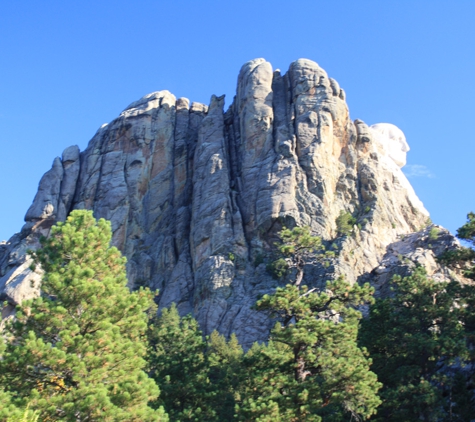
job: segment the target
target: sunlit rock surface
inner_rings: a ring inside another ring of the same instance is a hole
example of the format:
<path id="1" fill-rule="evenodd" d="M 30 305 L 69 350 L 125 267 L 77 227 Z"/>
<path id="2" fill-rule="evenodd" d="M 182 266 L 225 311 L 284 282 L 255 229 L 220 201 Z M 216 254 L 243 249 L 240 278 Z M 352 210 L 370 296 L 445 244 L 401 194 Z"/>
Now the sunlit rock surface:
<path id="1" fill-rule="evenodd" d="M 41 180 L 38 192 L 26 215 L 23 229 L 0 247 L 0 298 L 13 305 L 23 298 L 38 294 L 38 290 L 25 288 L 39 277 L 29 270 L 27 249 L 38 247 L 39 236 L 47 235 L 54 221 L 63 220 L 72 209 L 91 208 L 97 218 L 103 217 L 112 221 L 113 242 L 127 257 L 130 288 L 143 284 L 159 291 L 158 303 L 163 307 L 175 302 L 182 314 L 193 313 L 207 334 L 215 328 L 227 335 L 234 331 L 247 347 L 255 340 L 265 340 L 272 323 L 266 315 L 250 309 L 258 296 L 272 291 L 278 284 L 265 270 L 279 232 L 283 226 L 307 225 L 328 243 L 338 245 L 339 253 L 329 268 L 315 266 L 306 268 L 305 283 L 322 287 L 325 280 L 343 273 L 351 283 L 366 280 L 382 286 L 398 267 L 388 258 L 395 249 L 398 255 L 414 255 L 419 245 L 416 241 L 401 251 L 402 237 L 418 232 L 426 226 L 428 214 L 401 170 L 409 149 L 403 133 L 391 124 L 380 124 L 369 127 L 361 120 L 351 121 L 343 89 L 315 62 L 305 59 L 296 60 L 285 74 L 273 70 L 271 64 L 263 59 L 255 59 L 243 65 L 239 73 L 236 96 L 226 111 L 223 97 L 212 96 L 209 106 L 178 98 L 167 91 L 154 92 L 131 104 L 115 120 L 101 127 L 81 154 L 76 146 L 67 148 Z M 342 211 L 352 213 L 359 221 L 352 236 L 337 237 L 336 219 Z M 445 240 L 431 242 L 440 250 L 453 247 L 453 237 L 448 233 Z M 431 258 L 424 261 L 436 266 L 433 249 L 421 249 Z"/>
<path id="2" fill-rule="evenodd" d="M 393 173 L 395 180 L 395 187 L 397 183 L 406 191 L 409 202 L 421 213 L 429 216 L 429 214 L 415 193 L 412 187 L 404 174 L 400 169 L 405 166 L 407 153 L 410 149 L 404 134 L 399 128 L 394 125 L 386 123 L 381 123 L 370 126 L 375 150 L 379 152 L 381 156 L 383 165 L 385 165 L 389 171 Z"/>

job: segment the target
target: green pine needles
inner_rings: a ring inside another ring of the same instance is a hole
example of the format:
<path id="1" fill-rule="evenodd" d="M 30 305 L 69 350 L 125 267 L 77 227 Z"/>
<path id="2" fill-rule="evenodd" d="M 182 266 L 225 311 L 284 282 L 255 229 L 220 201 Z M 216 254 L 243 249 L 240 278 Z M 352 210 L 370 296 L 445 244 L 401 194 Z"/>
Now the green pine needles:
<path id="1" fill-rule="evenodd" d="M 439 262 L 455 268 L 461 268 L 464 276 L 475 281 L 475 250 L 472 248 L 475 247 L 475 213 L 471 212 L 467 216 L 467 222 L 457 230 L 457 237 L 469 243 L 470 247 L 462 247 L 458 249 L 449 251 L 446 252 L 439 257 Z"/>
<path id="2" fill-rule="evenodd" d="M 337 218 L 336 221 L 337 231 L 338 235 L 348 236 L 349 235 L 353 232 L 354 227 L 357 223 L 357 220 L 351 213 L 341 210 L 340 214 Z"/>
<path id="3" fill-rule="evenodd" d="M 174 304 L 169 309 L 165 308 L 161 311 L 161 315 L 154 318 L 149 331 L 150 345 L 149 360 L 149 372 L 151 376 L 161 387 L 161 396 L 154 402 L 155 407 L 165 406 L 172 421 L 204 421 L 213 419 L 214 413 L 207 401 L 209 391 L 208 370 L 205 353 L 206 349 L 206 343 L 195 319 L 190 316 L 180 317 Z"/>
<path id="4" fill-rule="evenodd" d="M 361 314 L 354 308 L 364 303 L 372 302 L 373 289 L 368 285 L 360 286 L 356 284 L 352 287 L 342 277 L 327 283 L 326 290 L 319 292 L 302 284 L 305 264 L 329 261 L 334 255 L 333 251 L 325 251 L 320 237 L 312 236 L 308 227 L 297 227 L 292 230 L 285 228 L 280 232 L 281 244 L 277 246 L 282 257 L 273 263 L 275 268 L 289 269 L 294 267 L 295 280 L 284 288 L 277 288 L 274 294 L 265 296 L 255 304 L 257 309 L 268 312 L 279 320 L 270 334 L 269 344 L 255 344 L 243 359 L 244 375 L 239 401 L 236 406 L 238 421 L 339 421 L 348 418 L 369 418 L 381 402 L 376 394 L 381 385 L 370 368 L 371 360 L 367 358 L 365 350 L 357 347 L 358 326 Z"/>
<path id="5" fill-rule="evenodd" d="M 312 289 L 305 285 L 310 277 L 303 272 L 309 264 L 330 263 L 337 248 L 325 252 L 321 238 L 312 235 L 308 227 L 282 229 L 273 268 L 275 275 L 292 282 L 259 299 L 254 307 L 276 319 L 267 344 L 256 344 L 245 353 L 234 334 L 227 339 L 215 331 L 206 338 L 192 315 L 180 316 L 175 304 L 158 312 L 151 291 L 141 288 L 131 293 L 127 287 L 125 260 L 116 248 L 110 247 L 111 233 L 109 221 L 94 219 L 91 212 L 78 210 L 52 228 L 50 237 L 41 239 L 42 248 L 32 254 L 35 265 L 44 272 L 41 297 L 24 302 L 17 308 L 16 319 L 7 321 L 0 340 L 0 422 L 68 421 L 72 422 L 119 421 L 183 421 L 336 422 L 352 420 L 401 421 L 469 420 L 473 419 L 475 376 L 475 284 L 435 282 L 419 267 L 409 277 L 393 279 L 394 291 L 389 298 L 373 300 L 373 289 L 368 285 L 350 284 L 342 277 L 327 282 L 325 290 Z M 440 258 L 461 267 L 467 277 L 472 277 L 474 264 L 473 249 L 465 248 Z M 475 215 L 471 212 L 457 236 L 475 244 Z M 354 222 L 348 213 L 341 215 L 340 234 L 350 234 Z M 369 317 L 363 319 L 359 308 L 370 303 Z"/>
<path id="6" fill-rule="evenodd" d="M 179 316 L 176 305 L 162 310 L 159 316 L 153 317 L 149 332 L 150 341 L 149 364 L 150 376 L 160 385 L 161 395 L 153 405 L 165 407 L 172 421 L 191 421 L 216 422 L 233 420 L 236 395 L 239 391 L 243 350 L 233 334 L 228 341 L 214 330 L 208 338 L 204 338 L 196 320 L 189 315 L 183 317 Z"/>
<path id="7" fill-rule="evenodd" d="M 371 300 L 372 290 L 369 286 L 351 286 L 341 278 L 327 284 L 327 291 L 318 293 L 304 286 L 300 289 L 294 285 L 278 288 L 274 294 L 265 296 L 257 302 L 257 309 L 270 312 L 279 319 L 271 333 L 268 345 L 255 345 L 244 357 L 247 374 L 242 402 L 238 408 L 239 421 L 342 421 L 351 418 L 367 418 L 373 414 L 380 403 L 377 392 L 381 385 L 370 368 L 371 360 L 366 357 L 366 351 L 357 347 L 358 322 L 362 315 L 354 307 Z"/>
<path id="8" fill-rule="evenodd" d="M 459 282 L 453 281 L 449 283 L 438 282 L 428 277 L 425 270 L 419 266 L 408 278 L 394 277 L 394 293 L 391 297 L 377 300 L 370 310 L 369 318 L 363 320 L 360 335 L 360 343 L 367 348 L 374 362 L 373 369 L 384 386 L 381 391 L 382 402 L 374 421 L 450 421 L 468 421 L 472 419 L 475 401 L 472 393 L 475 379 L 472 371 L 463 369 L 468 364 L 473 365 L 475 356 L 473 350 L 475 286 L 462 286 Z"/>
<path id="9" fill-rule="evenodd" d="M 279 234 L 281 243 L 276 244 L 278 258 L 266 266 L 268 271 L 275 279 L 281 279 L 292 270 L 295 274 L 294 284 L 298 286 L 302 282 L 304 275 L 304 269 L 305 265 L 310 264 L 323 263 L 324 267 L 330 264 L 330 260 L 335 256 L 335 250 L 326 251 L 323 245 L 320 237 L 312 235 L 309 227 L 295 227 L 291 229 L 284 227 Z"/>
<path id="10" fill-rule="evenodd" d="M 131 293 L 126 285 L 125 259 L 115 247 L 110 247 L 111 234 L 110 223 L 103 219 L 96 221 L 90 211 L 78 210 L 72 212 L 65 223 L 59 223 L 53 227 L 49 238 L 41 240 L 42 248 L 33 254 L 34 260 L 44 271 L 41 297 L 23 302 L 18 308 L 16 321 L 6 324 L 7 339 L 0 366 L 0 382 L 13 399 L 22 399 L 40 413 L 39 420 L 46 421 L 166 421 L 167 417 L 162 408 L 154 410 L 147 404 L 158 397 L 159 389 L 144 371 L 145 366 L 147 317 L 146 312 L 153 302 L 153 293 L 144 289 Z"/>

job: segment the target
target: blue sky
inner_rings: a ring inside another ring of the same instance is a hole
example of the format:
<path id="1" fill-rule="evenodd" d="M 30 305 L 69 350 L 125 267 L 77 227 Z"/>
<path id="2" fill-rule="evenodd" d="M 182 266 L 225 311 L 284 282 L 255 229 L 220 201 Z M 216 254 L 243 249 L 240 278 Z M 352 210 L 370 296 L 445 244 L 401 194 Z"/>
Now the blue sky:
<path id="1" fill-rule="evenodd" d="M 475 109 L 475 2 L 457 0 L 367 1 L 309 1 L 205 1 L 180 0 L 172 1 L 40 1 L 0 2 L 0 239 L 7 239 L 21 228 L 25 212 L 33 200 L 40 178 L 67 146 L 77 144 L 83 150 L 99 126 L 114 119 L 129 103 L 152 91 L 165 89 L 194 101 L 208 103 L 211 95 L 226 94 L 227 105 L 232 101 L 239 69 L 244 62 L 261 56 L 285 72 L 292 61 L 303 57 L 316 61 L 346 90 L 351 117 L 370 123 L 391 122 L 403 130 L 410 146 L 406 173 L 435 222 L 453 231 L 464 223 L 467 212 L 475 210 L 474 167 L 475 147 L 473 126 Z"/>

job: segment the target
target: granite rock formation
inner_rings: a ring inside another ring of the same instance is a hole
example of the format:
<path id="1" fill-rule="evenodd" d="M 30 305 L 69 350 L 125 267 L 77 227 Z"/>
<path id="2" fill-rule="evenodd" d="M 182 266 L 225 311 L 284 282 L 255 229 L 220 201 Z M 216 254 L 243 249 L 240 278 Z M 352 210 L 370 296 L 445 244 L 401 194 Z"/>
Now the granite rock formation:
<path id="1" fill-rule="evenodd" d="M 278 283 L 265 270 L 281 226 L 307 225 L 329 244 L 337 244 L 339 252 L 329 268 L 316 266 L 306 269 L 305 283 L 320 286 L 323 280 L 342 274 L 352 283 L 367 279 L 383 292 L 392 274 L 403 271 L 404 262 L 419 262 L 444 279 L 451 276 L 433 260 L 436 253 L 456 246 L 456 240 L 445 230 L 429 247 L 423 240 L 427 233 L 428 214 L 401 170 L 408 147 L 401 130 L 384 123 L 369 128 L 362 120 L 351 121 L 343 88 L 312 60 L 300 59 L 291 64 L 287 73 L 274 72 L 270 63 L 261 58 L 245 63 L 239 74 L 236 97 L 226 112 L 223 97 L 212 96 L 209 106 L 178 98 L 167 91 L 154 92 L 131 104 L 111 123 L 102 125 L 83 152 L 75 146 L 67 148 L 40 181 L 38 192 L 26 215 L 22 231 L 0 246 L 0 296 L 11 304 L 3 311 L 6 316 L 20 300 L 38 294 L 40 274 L 30 272 L 27 249 L 38 247 L 38 240 L 57 221 L 62 221 L 73 208 L 93 209 L 95 216 L 111 220 L 114 244 L 127 256 L 130 287 L 145 285 L 161 291 L 158 300 L 161 307 L 176 302 L 181 313 L 193 313 L 207 334 L 215 328 L 226 335 L 234 331 L 245 345 L 266 338 L 271 322 L 267 316 L 250 309 L 258 296 L 272 290 Z M 342 211 L 351 213 L 359 221 L 352 235 L 339 237 L 335 221 Z"/>

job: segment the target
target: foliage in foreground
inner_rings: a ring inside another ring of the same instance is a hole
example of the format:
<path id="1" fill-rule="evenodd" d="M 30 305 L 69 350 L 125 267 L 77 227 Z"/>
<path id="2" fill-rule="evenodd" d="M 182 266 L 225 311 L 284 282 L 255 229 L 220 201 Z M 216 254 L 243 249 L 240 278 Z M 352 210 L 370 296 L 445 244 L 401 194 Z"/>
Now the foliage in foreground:
<path id="1" fill-rule="evenodd" d="M 176 306 L 172 305 L 169 309 L 162 309 L 160 317 L 155 317 L 149 330 L 150 348 L 148 360 L 150 376 L 160 385 L 161 394 L 154 404 L 158 406 L 162 405 L 166 408 L 171 420 L 189 421 L 196 420 L 212 420 L 214 415 L 213 409 L 207 404 L 208 394 L 208 370 L 205 359 L 206 343 L 196 321 L 190 315 L 180 318 Z"/>
<path id="2" fill-rule="evenodd" d="M 321 293 L 291 285 L 279 289 L 272 295 L 266 295 L 257 302 L 257 309 L 270 311 L 280 319 L 272 331 L 268 345 L 255 345 L 245 356 L 244 363 L 247 369 L 247 377 L 244 399 L 239 409 L 240 420 L 272 421 L 276 420 L 337 421 L 350 416 L 368 418 L 380 403 L 377 392 L 381 385 L 377 382 L 376 375 L 370 371 L 371 361 L 357 345 L 358 322 L 362 315 L 354 307 L 372 299 L 370 286 L 351 286 L 341 278 L 328 283 L 326 291 Z"/>
<path id="3" fill-rule="evenodd" d="M 72 212 L 65 223 L 59 223 L 52 228 L 50 238 L 41 240 L 42 248 L 33 254 L 36 264 L 40 264 L 44 272 L 41 297 L 24 302 L 17 309 L 17 319 L 6 327 L 7 343 L 0 365 L 0 382 L 12 397 L 27 399 L 32 409 L 38 410 L 42 421 L 151 421 L 168 420 L 162 409 L 154 410 L 146 404 L 158 396 L 159 389 L 144 371 L 145 363 L 147 317 L 145 311 L 152 305 L 151 291 L 143 290 L 131 293 L 126 286 L 125 260 L 117 249 L 109 246 L 111 238 L 110 223 L 102 219 L 97 222 L 89 211 L 78 210 Z"/>
<path id="4" fill-rule="evenodd" d="M 256 309 L 273 315 L 278 321 L 271 332 L 268 344 L 256 344 L 245 354 L 234 335 L 227 340 L 215 331 L 206 339 L 191 316 L 180 317 L 175 305 L 156 314 L 151 293 L 145 289 L 130 293 L 126 286 L 124 261 L 117 249 L 109 247 L 111 227 L 103 220 L 95 221 L 89 211 L 75 211 L 66 222 L 53 228 L 51 238 L 42 240 L 43 248 L 33 256 L 45 271 L 42 297 L 22 304 L 18 309 L 17 321 L 6 326 L 6 344 L 0 343 L 0 422 L 67 421 L 164 421 L 169 420 L 214 422 L 228 420 L 257 421 L 336 421 L 369 419 L 377 421 L 467 421 L 473 417 L 475 376 L 463 366 L 475 363 L 475 286 L 454 283 L 439 283 L 431 280 L 420 267 L 408 278 L 396 278 L 394 295 L 371 306 L 369 318 L 363 320 L 357 344 L 361 316 L 357 306 L 373 301 L 370 286 L 349 285 L 342 278 L 329 282 L 323 292 L 302 285 L 305 264 L 331 258 L 332 252 L 324 252 L 320 238 L 312 236 L 308 228 L 284 229 L 281 233 L 282 244 L 278 248 L 286 271 L 293 269 L 294 282 L 257 301 Z M 457 234 L 475 243 L 475 215 L 469 213 L 469 221 Z M 155 382 L 161 387 L 160 398 Z"/>
<path id="5" fill-rule="evenodd" d="M 461 267 L 464 276 L 475 281 L 475 251 L 473 247 L 475 247 L 475 213 L 471 212 L 467 216 L 467 222 L 457 230 L 457 237 L 467 242 L 472 246 L 472 248 L 462 247 L 458 249 L 446 252 L 441 256 L 439 257 L 439 261 L 444 264 L 455 267 Z"/>
<path id="6" fill-rule="evenodd" d="M 274 294 L 265 296 L 255 305 L 258 310 L 272 313 L 278 320 L 267 345 L 256 344 L 245 355 L 234 336 L 227 341 L 215 331 L 205 342 L 195 320 L 190 316 L 180 317 L 175 306 L 163 310 L 160 316 L 155 318 L 150 330 L 151 346 L 149 359 L 151 375 L 161 387 L 161 395 L 157 402 L 165 407 L 172 420 L 215 421 L 232 420 L 255 421 L 338 421 L 350 416 L 368 418 L 380 403 L 377 393 L 380 385 L 369 368 L 371 362 L 356 343 L 360 313 L 353 308 L 372 299 L 372 289 L 368 286 L 351 286 L 341 278 L 329 283 L 326 291 L 320 292 L 296 285 L 302 280 L 304 265 L 322 249 L 321 239 L 310 235 L 308 227 L 282 230 L 280 251 L 296 269 L 296 284 L 277 289 Z"/>
<path id="7" fill-rule="evenodd" d="M 466 307 L 466 299 L 475 297 L 472 286 L 461 286 L 458 282 L 444 283 L 430 279 L 423 268 L 417 268 L 411 276 L 405 278 L 394 277 L 395 292 L 393 297 L 377 300 L 370 310 L 369 318 L 363 320 L 360 335 L 360 343 L 367 348 L 373 360 L 373 368 L 382 384 L 381 397 L 383 401 L 374 420 L 379 421 L 409 421 L 470 420 L 473 415 L 473 396 L 470 392 L 472 381 L 463 370 L 463 364 L 471 361 L 466 322 L 473 317 L 473 310 Z"/>
<path id="8" fill-rule="evenodd" d="M 257 305 L 258 310 L 272 310 L 281 322 L 272 331 L 268 345 L 256 344 L 245 354 L 234 335 L 227 341 L 215 331 L 205 342 L 196 322 L 191 316 L 180 317 L 175 306 L 163 310 L 150 328 L 151 346 L 149 359 L 151 375 L 161 387 L 161 394 L 156 404 L 163 405 L 172 420 L 189 421 L 215 421 L 232 420 L 255 421 L 340 421 L 349 416 L 368 418 L 380 403 L 377 393 L 380 385 L 369 368 L 371 362 L 356 344 L 358 322 L 361 316 L 353 307 L 371 299 L 371 289 L 367 286 L 350 286 L 342 278 L 328 284 L 328 291 L 320 293 L 290 285 L 262 298 Z"/>
<path id="9" fill-rule="evenodd" d="M 372 300 L 373 290 L 368 286 L 351 286 L 341 278 L 328 283 L 326 291 L 320 292 L 301 285 L 305 264 L 330 257 L 333 253 L 324 253 L 321 238 L 311 235 L 309 228 L 284 229 L 280 234 L 282 242 L 278 250 L 296 270 L 296 278 L 293 285 L 288 285 L 284 288 L 278 288 L 274 294 L 265 296 L 257 302 L 256 309 L 268 312 L 278 319 L 267 345 L 255 345 L 245 356 L 243 362 L 245 374 L 237 410 L 238 420 L 275 421 L 279 420 L 286 421 L 336 421 L 349 416 L 367 418 L 374 413 L 380 401 L 376 393 L 381 386 L 370 369 L 371 361 L 357 345 L 358 326 L 361 315 L 354 307 Z"/>
<path id="10" fill-rule="evenodd" d="M 162 405 L 167 411 L 171 420 L 190 421 L 216 422 L 233 419 L 235 400 L 235 394 L 239 389 L 239 374 L 243 351 L 234 334 L 229 341 L 215 331 L 205 340 L 196 320 L 189 315 L 180 317 L 174 304 L 169 308 L 163 309 L 160 315 L 153 318 L 149 331 L 150 347 L 148 360 L 150 375 L 161 387 L 161 394 L 154 404 L 158 406 Z"/>

